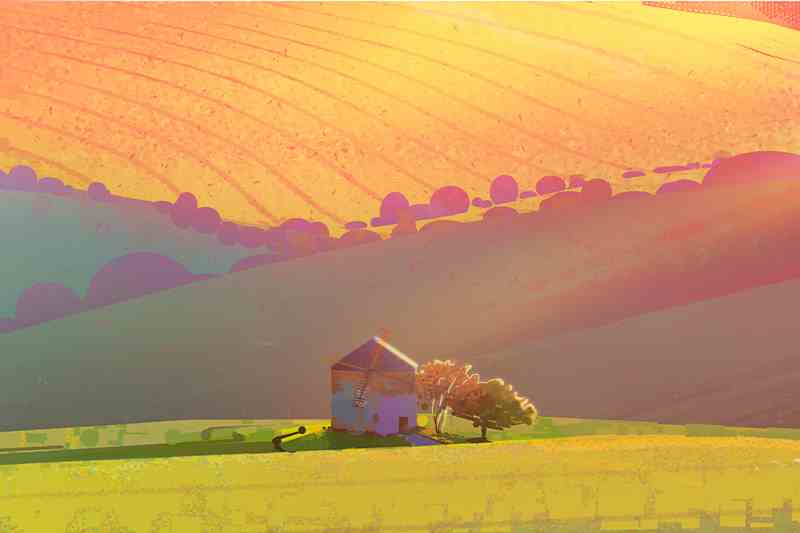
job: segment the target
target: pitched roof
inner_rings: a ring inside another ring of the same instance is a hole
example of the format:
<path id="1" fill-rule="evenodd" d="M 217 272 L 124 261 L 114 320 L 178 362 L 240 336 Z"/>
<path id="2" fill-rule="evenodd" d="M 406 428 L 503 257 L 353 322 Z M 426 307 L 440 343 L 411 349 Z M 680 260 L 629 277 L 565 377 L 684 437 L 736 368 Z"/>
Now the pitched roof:
<path id="1" fill-rule="evenodd" d="M 370 367 L 373 355 L 378 355 L 374 370 L 397 371 L 416 371 L 418 365 L 410 358 L 381 338 L 376 336 L 371 339 L 331 366 L 332 370 L 350 370 L 357 371 L 361 369 L 366 370 Z"/>

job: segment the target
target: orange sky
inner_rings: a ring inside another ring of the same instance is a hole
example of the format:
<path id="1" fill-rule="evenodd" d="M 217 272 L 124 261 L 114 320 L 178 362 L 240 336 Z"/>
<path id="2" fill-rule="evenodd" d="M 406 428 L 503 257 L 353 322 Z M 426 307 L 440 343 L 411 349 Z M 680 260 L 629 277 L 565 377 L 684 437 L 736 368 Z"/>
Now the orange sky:
<path id="1" fill-rule="evenodd" d="M 0 169 L 23 163 L 81 189 L 94 180 L 104 181 L 114 193 L 152 200 L 173 200 L 181 190 L 195 192 L 201 204 L 216 207 L 226 219 L 271 225 L 297 215 L 340 227 L 345 221 L 376 217 L 380 199 L 391 191 L 403 191 L 414 204 L 427 202 L 434 188 L 455 183 L 472 195 L 487 197 L 490 180 L 500 174 L 511 174 L 528 190 L 542 175 L 579 173 L 611 180 L 617 188 L 655 189 L 665 177 L 654 175 L 626 183 L 619 177 L 624 170 L 709 160 L 717 150 L 740 152 L 761 149 L 799 151 L 800 81 L 799 32 L 771 24 L 644 7 L 636 3 L 592 4 L 349 4 L 184 3 L 164 4 L 39 3 L 3 6 L 0 18 L 7 32 L 0 39 L 0 51 L 6 59 L 0 70 Z M 757 50 L 786 58 L 769 58 Z"/>

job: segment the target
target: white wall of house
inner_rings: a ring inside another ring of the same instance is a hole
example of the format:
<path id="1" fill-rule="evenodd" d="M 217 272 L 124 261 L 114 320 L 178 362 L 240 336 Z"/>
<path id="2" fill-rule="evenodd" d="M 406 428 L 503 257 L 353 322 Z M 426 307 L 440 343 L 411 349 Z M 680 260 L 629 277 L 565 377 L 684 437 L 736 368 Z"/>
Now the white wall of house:
<path id="1" fill-rule="evenodd" d="M 409 430 L 416 426 L 417 400 L 415 393 L 396 396 L 387 396 L 369 389 L 366 396 L 367 404 L 364 409 L 353 406 L 353 383 L 343 381 L 340 385 L 341 389 L 332 396 L 332 406 L 333 428 L 338 429 L 346 429 L 352 431 L 372 431 L 382 435 L 396 434 L 399 430 L 400 417 L 406 417 Z"/>

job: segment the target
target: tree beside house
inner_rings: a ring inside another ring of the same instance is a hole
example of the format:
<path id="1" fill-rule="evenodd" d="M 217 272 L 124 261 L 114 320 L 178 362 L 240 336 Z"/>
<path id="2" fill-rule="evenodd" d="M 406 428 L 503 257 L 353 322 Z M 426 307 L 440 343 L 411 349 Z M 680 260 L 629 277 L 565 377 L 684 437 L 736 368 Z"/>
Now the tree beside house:
<path id="1" fill-rule="evenodd" d="M 519 424 L 532 425 L 538 414 L 536 409 L 529 399 L 516 392 L 511 385 L 498 378 L 482 381 L 479 375 L 471 372 L 471 365 L 459 364 L 449 360 L 435 360 L 421 366 L 417 373 L 417 393 L 420 409 L 430 409 L 435 433 L 442 434 L 449 415 L 472 421 L 474 427 L 481 427 L 482 439 L 486 439 L 488 429 L 503 430 Z"/>

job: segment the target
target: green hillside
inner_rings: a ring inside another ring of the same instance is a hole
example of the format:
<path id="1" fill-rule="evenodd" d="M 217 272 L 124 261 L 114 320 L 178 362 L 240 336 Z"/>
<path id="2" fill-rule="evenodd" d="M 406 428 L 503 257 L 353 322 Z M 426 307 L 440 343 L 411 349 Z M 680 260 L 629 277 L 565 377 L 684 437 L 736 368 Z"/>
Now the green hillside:
<path id="1" fill-rule="evenodd" d="M 2 190 L 0 194 L 0 240 L 5 244 L 0 281 L 0 317 L 14 315 L 16 300 L 25 289 L 36 283 L 61 283 L 83 296 L 93 275 L 108 261 L 134 251 L 157 252 L 178 261 L 195 274 L 227 272 L 231 265 L 241 258 L 252 255 L 254 251 L 238 246 L 222 246 L 214 235 L 207 235 L 175 226 L 167 215 L 161 214 L 150 205 L 127 205 L 95 202 L 84 198 L 18 191 Z"/>

